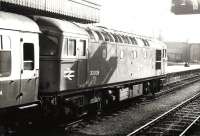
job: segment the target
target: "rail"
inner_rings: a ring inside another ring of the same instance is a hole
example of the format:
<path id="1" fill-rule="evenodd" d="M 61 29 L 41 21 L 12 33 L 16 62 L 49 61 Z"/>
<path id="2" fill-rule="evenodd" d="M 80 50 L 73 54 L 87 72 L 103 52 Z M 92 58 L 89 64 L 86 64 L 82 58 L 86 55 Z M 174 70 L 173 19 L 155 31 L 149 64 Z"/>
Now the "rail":
<path id="1" fill-rule="evenodd" d="M 181 110 L 181 107 L 184 111 L 184 107 L 188 106 L 192 102 L 196 100 L 200 101 L 200 96 L 200 92 L 198 93 L 192 97 L 183 102 L 170 110 L 161 115 L 155 119 L 153 120 L 141 127 L 127 135 L 128 136 L 144 135 L 148 133 L 158 134 L 159 133 L 163 133 L 164 135 L 164 132 L 161 132 L 157 130 L 157 132 L 156 133 L 155 128 L 160 128 L 155 125 L 160 125 L 159 122 L 161 122 L 161 119 L 164 123 L 163 119 L 170 119 L 166 117 L 170 116 L 171 117 L 170 115 L 175 115 L 176 113 L 179 114 L 175 111 Z M 184 135 L 187 130 L 199 119 L 200 114 L 200 109 L 198 109 L 199 111 L 197 112 L 193 112 L 193 114 L 197 113 L 196 117 L 197 116 L 196 118 L 190 118 L 186 121 L 190 121 L 189 119 L 193 120 L 192 121 L 192 123 L 190 123 L 186 122 L 187 126 L 187 127 L 183 129 L 180 133 L 182 134 L 180 135 Z M 172 122 L 168 125 L 171 125 L 172 127 L 173 120 L 170 121 Z M 176 131 L 175 127 L 173 131 Z M 177 129 L 178 132 L 179 130 L 181 128 Z M 196 103 L 200 105 L 200 102 L 198 103 Z M 181 127 L 179 126 L 177 125 L 177 127 Z M 193 107 L 192 105 L 191 108 Z M 164 124 L 167 125 L 169 124 Z M 188 108 L 187 110 L 189 110 Z M 154 131 L 153 129 L 154 127 Z M 170 131 L 169 129 L 168 131 Z"/>

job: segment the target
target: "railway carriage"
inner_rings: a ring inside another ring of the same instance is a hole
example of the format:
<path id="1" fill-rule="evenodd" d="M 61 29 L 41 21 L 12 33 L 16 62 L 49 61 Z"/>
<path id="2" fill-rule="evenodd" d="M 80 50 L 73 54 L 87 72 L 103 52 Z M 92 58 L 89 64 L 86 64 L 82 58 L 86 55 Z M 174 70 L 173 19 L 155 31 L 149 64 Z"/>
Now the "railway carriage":
<path id="1" fill-rule="evenodd" d="M 85 107 L 90 107 L 95 105 L 96 108 L 101 108 L 111 103 L 120 101 L 147 93 L 151 90 L 158 91 L 160 90 L 161 80 L 164 77 L 166 64 L 166 46 L 160 42 L 153 39 L 135 35 L 128 33 L 112 30 L 102 27 L 91 27 L 83 26 L 70 22 L 62 20 L 39 16 L 35 16 L 33 17 L 39 26 L 41 31 L 40 38 L 40 84 L 39 93 L 42 99 L 43 103 L 47 104 L 46 107 L 52 107 L 58 109 L 55 111 L 65 111 L 67 114 L 76 112 L 79 110 L 85 109 Z"/>
<path id="2" fill-rule="evenodd" d="M 38 94 L 39 70 L 39 49 L 38 34 L 40 31 L 38 25 L 32 20 L 26 17 L 19 15 L 4 12 L 0 12 L 0 109 L 11 107 L 15 107 L 23 109 L 37 106 L 39 101 L 37 100 Z"/>

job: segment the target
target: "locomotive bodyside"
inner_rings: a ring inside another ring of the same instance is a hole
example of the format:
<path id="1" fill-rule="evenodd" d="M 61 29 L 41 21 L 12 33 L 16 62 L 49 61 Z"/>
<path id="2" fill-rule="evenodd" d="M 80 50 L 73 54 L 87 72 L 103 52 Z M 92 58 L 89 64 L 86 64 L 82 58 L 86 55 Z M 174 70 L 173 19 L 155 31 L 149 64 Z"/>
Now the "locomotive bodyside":
<path id="1" fill-rule="evenodd" d="M 21 109 L 37 106 L 38 101 L 37 97 L 38 97 L 39 61 L 39 52 L 38 33 L 40 32 L 39 28 L 35 22 L 28 18 L 23 16 L 4 12 L 0 12 L 0 71 L 0 109 L 12 107 L 17 107 Z"/>
<path id="2" fill-rule="evenodd" d="M 90 28 L 81 26 L 67 21 L 45 17 L 35 16 L 34 18 L 40 27 L 42 33 L 40 36 L 40 85 L 39 92 L 42 99 L 43 103 L 53 105 L 61 111 L 71 113 L 77 113 L 77 109 L 84 108 L 89 106 L 96 105 L 96 108 L 100 108 L 110 103 L 124 100 L 148 93 L 151 89 L 156 92 L 160 90 L 161 78 L 163 78 L 165 71 L 166 47 L 151 39 L 131 34 L 114 31 L 112 32 L 108 29 L 98 27 Z"/>
<path id="3" fill-rule="evenodd" d="M 134 36 L 129 34 L 119 34 L 121 33 L 116 31 L 114 32 L 108 32 L 110 31 L 99 28 L 92 29 L 86 28 L 86 30 L 90 36 L 88 48 L 89 52 L 88 63 L 89 68 L 88 75 L 88 80 L 89 86 L 104 86 L 104 85 L 117 83 L 152 77 L 160 76 L 165 74 L 166 60 L 166 46 L 160 42 L 153 40 L 143 38 L 138 36 Z M 117 41 L 113 37 L 117 35 L 122 40 L 121 42 Z M 136 43 L 130 40 L 132 38 L 134 38 Z M 125 35 L 128 35 L 125 40 Z M 128 37 L 129 41 L 124 41 L 127 40 Z M 147 44 L 148 41 L 148 46 Z"/>

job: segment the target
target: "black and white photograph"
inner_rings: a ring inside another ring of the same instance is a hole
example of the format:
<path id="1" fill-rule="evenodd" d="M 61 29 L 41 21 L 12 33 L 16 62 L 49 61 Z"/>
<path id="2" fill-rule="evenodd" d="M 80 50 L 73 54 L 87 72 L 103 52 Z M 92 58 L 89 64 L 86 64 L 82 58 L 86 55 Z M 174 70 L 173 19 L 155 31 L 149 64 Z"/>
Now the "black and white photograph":
<path id="1" fill-rule="evenodd" d="M 0 136 L 200 136 L 200 0 L 0 0 Z"/>

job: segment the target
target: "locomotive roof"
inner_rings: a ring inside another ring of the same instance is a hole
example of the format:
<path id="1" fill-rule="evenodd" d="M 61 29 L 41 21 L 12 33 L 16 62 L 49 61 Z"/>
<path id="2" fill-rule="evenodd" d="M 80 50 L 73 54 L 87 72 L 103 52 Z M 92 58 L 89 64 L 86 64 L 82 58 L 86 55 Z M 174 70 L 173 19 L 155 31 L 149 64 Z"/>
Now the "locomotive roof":
<path id="1" fill-rule="evenodd" d="M 45 26 L 49 27 L 48 26 L 52 28 L 52 27 L 57 31 L 68 33 L 72 33 L 77 34 L 86 35 L 88 36 L 87 32 L 83 29 L 77 25 L 75 23 L 64 20 L 47 17 L 41 16 L 35 16 L 33 17 L 39 25 L 40 26 Z"/>
<path id="2" fill-rule="evenodd" d="M 144 46 L 154 48 L 162 48 L 164 47 L 163 44 L 159 44 L 159 42 L 155 42 L 158 40 L 155 40 L 151 37 L 147 37 L 134 34 L 110 29 L 104 27 L 94 26 L 90 26 L 82 24 L 75 23 L 64 20 L 47 17 L 41 16 L 33 16 L 34 20 L 40 25 L 38 26 L 45 26 L 41 28 L 45 30 L 49 28 L 48 27 L 52 30 L 58 31 L 66 33 L 83 35 L 89 37 L 90 39 L 107 41 L 110 42 L 115 42 L 139 46 Z"/>
<path id="3" fill-rule="evenodd" d="M 21 31 L 28 32 L 39 33 L 40 31 L 38 26 L 34 21 L 27 17 L 20 15 L 12 13 L 11 13 L 0 11 L 0 28 L 5 29 Z"/>
<path id="4" fill-rule="evenodd" d="M 90 37 L 90 39 L 97 40 L 97 41 L 101 40 L 110 42 L 114 42 L 127 44 L 132 45 L 143 47 L 145 46 L 148 47 L 159 49 L 166 48 L 166 45 L 160 41 L 159 41 L 152 37 L 143 36 L 134 34 L 135 33 L 130 33 L 116 30 L 107 28 L 105 27 L 92 25 L 78 24 L 82 27 L 87 31 Z"/>

